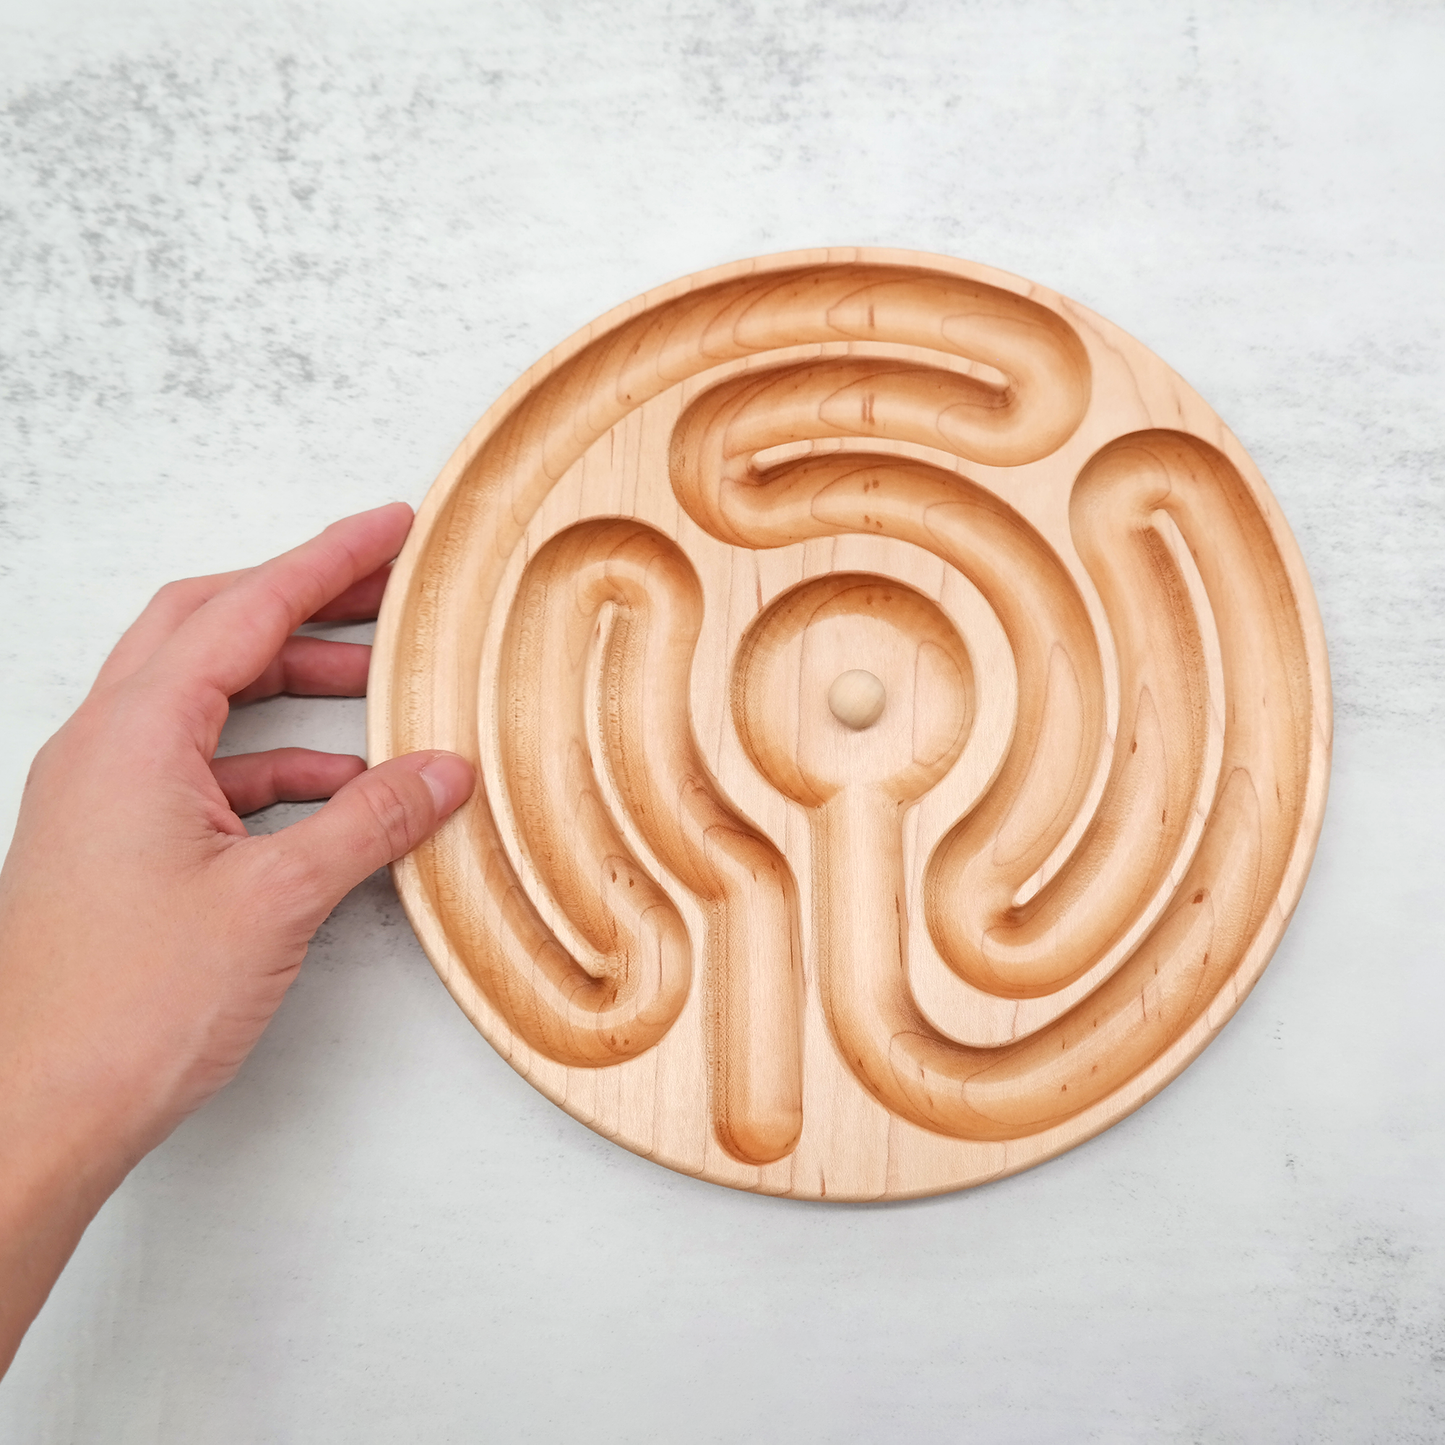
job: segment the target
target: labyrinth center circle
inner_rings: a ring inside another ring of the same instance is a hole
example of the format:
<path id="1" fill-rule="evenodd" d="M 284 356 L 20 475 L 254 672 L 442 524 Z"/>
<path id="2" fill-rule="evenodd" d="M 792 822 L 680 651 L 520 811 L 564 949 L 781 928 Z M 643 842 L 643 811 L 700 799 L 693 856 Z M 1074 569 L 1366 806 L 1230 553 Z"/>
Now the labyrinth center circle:
<path id="1" fill-rule="evenodd" d="M 938 604 L 904 583 L 875 575 L 835 572 L 803 583 L 777 598 L 752 624 L 736 653 L 732 694 L 739 736 L 752 761 L 771 785 L 802 806 L 816 806 L 842 789 L 859 786 L 883 788 L 899 801 L 913 801 L 939 780 L 961 753 L 971 716 L 972 666 L 964 641 Z M 837 718 L 834 704 L 839 678 L 856 678 L 865 703 L 876 710 L 866 724 L 857 727 Z"/>
<path id="2" fill-rule="evenodd" d="M 608 314 L 523 375 L 474 430 L 433 488 L 394 572 L 378 629 L 368 710 L 371 761 L 424 747 L 453 748 L 481 764 L 478 792 L 442 830 L 394 868 L 406 912 L 443 980 L 476 1026 L 528 1080 L 580 1120 L 649 1159 L 730 1186 L 813 1200 L 897 1198 L 961 1187 L 1036 1164 L 1108 1126 L 1168 1083 L 1222 1026 L 1266 964 L 1300 893 L 1319 829 L 1328 770 L 1329 682 L 1318 612 L 1299 553 L 1258 471 L 1207 405 L 1137 341 L 1043 288 L 964 262 L 891 251 L 835 251 L 765 258 L 683 279 Z"/>

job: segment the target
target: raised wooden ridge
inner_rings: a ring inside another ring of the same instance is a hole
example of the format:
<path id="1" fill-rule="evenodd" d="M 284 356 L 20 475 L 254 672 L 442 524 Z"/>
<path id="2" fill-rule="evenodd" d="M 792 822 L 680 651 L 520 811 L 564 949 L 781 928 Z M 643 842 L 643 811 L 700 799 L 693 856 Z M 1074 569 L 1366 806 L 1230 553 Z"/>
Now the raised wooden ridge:
<path id="1" fill-rule="evenodd" d="M 1005 274 L 951 259 L 893 250 L 830 250 L 769 257 L 687 277 L 611 312 L 536 364 L 482 418 L 432 488 L 393 576 L 378 627 L 368 711 L 372 761 L 421 747 L 449 747 L 477 760 L 483 782 L 470 804 L 394 870 L 403 904 L 440 976 L 479 1029 L 525 1077 L 589 1126 L 667 1166 L 740 1188 L 813 1199 L 893 1199 L 970 1185 L 1035 1164 L 1103 1129 L 1168 1083 L 1228 1019 L 1266 964 L 1298 899 L 1322 821 L 1330 750 L 1329 678 L 1322 630 L 1305 568 L 1275 501 L 1238 443 L 1202 400 L 1149 351 L 1082 307 Z"/>

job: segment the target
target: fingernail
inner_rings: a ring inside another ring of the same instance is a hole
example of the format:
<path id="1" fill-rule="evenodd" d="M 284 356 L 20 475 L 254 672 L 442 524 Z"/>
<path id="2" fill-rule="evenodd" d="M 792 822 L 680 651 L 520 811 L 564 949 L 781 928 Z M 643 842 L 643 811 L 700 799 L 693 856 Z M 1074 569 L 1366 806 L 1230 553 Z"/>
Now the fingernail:
<path id="1" fill-rule="evenodd" d="M 447 752 L 438 752 L 420 769 L 420 775 L 432 793 L 438 813 L 442 816 L 449 814 L 470 795 L 474 782 L 473 768 L 460 756 Z"/>

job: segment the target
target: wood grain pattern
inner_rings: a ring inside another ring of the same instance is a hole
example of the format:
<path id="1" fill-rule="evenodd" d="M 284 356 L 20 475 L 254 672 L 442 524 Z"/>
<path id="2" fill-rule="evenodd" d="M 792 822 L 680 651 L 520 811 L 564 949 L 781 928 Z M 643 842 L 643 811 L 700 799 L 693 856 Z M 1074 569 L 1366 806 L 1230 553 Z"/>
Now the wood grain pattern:
<path id="1" fill-rule="evenodd" d="M 1103 1129 L 1167 1084 L 1225 1023 L 1267 963 L 1301 891 L 1323 815 L 1330 749 L 1329 669 L 1306 569 L 1273 499 L 1239 444 L 1193 391 L 1143 347 L 1074 303 L 986 267 L 903 251 L 832 250 L 765 258 L 686 278 L 617 309 L 544 358 L 483 417 L 431 490 L 387 592 L 374 653 L 369 721 L 372 761 L 420 747 L 451 747 L 477 760 L 483 782 L 472 802 L 394 871 L 406 910 L 446 985 L 486 1037 L 535 1085 L 592 1128 L 670 1167 L 740 1188 L 818 1200 L 899 1198 L 970 1185 L 1038 1163 Z"/>

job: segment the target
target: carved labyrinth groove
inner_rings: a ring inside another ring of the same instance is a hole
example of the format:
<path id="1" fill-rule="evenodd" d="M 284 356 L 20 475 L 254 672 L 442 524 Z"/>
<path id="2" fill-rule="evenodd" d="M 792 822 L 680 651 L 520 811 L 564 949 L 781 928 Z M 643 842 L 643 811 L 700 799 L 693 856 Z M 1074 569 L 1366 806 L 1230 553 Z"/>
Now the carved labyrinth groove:
<path id="1" fill-rule="evenodd" d="M 370 718 L 373 760 L 420 747 L 451 747 L 479 761 L 483 783 L 469 805 L 396 869 L 399 891 L 432 961 L 476 1025 L 522 1073 L 584 1122 L 659 1162 L 734 1186 L 810 1198 L 897 1198 L 976 1183 L 1039 1162 L 1105 1127 L 1163 1087 L 1225 1022 L 1267 962 L 1302 888 L 1322 816 L 1329 749 L 1328 671 L 1317 612 L 1299 554 L 1262 480 L 1212 412 L 1152 354 L 1083 309 L 983 267 L 902 252 L 834 251 L 770 258 L 688 278 L 610 314 L 537 365 L 484 417 L 433 488 L 394 575 L 378 631 Z"/>

